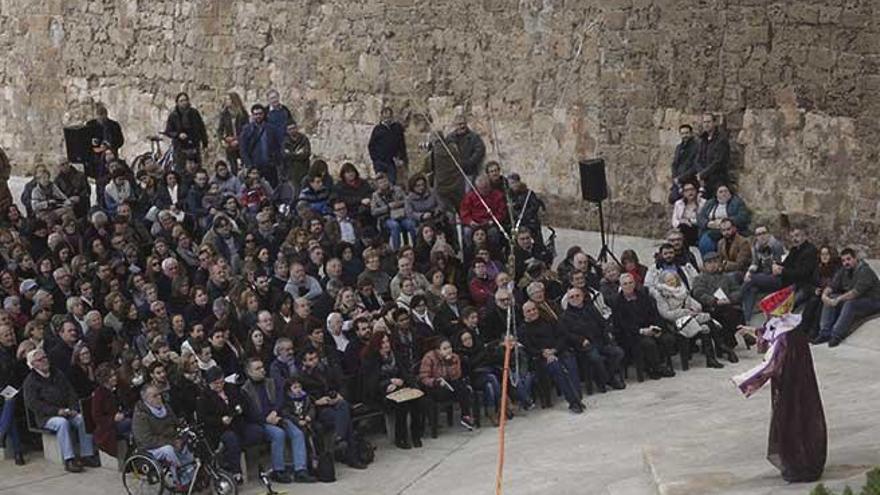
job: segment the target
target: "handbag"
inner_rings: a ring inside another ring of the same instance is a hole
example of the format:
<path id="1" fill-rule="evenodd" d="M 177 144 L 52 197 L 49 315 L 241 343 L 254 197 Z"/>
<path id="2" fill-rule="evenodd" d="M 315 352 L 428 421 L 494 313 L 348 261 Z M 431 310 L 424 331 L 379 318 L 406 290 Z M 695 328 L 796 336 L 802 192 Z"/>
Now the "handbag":
<path id="1" fill-rule="evenodd" d="M 691 338 L 702 332 L 703 330 L 701 326 L 695 316 L 685 316 L 678 318 L 675 322 L 676 329 L 679 334 L 687 338 Z"/>

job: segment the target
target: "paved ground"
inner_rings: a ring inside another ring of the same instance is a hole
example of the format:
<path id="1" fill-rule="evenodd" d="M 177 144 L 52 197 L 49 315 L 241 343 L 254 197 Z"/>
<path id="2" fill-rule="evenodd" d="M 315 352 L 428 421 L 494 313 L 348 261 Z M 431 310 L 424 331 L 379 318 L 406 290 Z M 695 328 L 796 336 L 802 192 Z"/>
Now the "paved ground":
<path id="1" fill-rule="evenodd" d="M 695 368 L 676 377 L 655 382 L 631 383 L 626 391 L 588 397 L 588 412 L 580 416 L 569 415 L 561 402 L 552 409 L 533 411 L 526 417 L 517 416 L 508 426 L 505 489 L 506 494 L 697 495 L 711 494 L 788 495 L 809 493 L 811 485 L 787 485 L 764 458 L 770 407 L 768 389 L 747 400 L 736 391 L 728 378 L 758 363 L 758 355 L 742 352 L 742 361 L 723 370 L 707 370 L 697 359 Z M 331 494 L 426 494 L 465 495 L 493 493 L 498 442 L 497 429 L 486 428 L 470 434 L 457 428 L 442 431 L 439 439 L 427 441 L 423 450 L 401 451 L 390 447 L 384 437 L 373 438 L 379 445 L 376 462 L 364 473 L 339 467 L 337 483 L 326 485 L 290 485 L 288 493 Z M 880 426 L 876 421 L 880 402 L 880 320 L 873 320 L 836 349 L 814 348 L 814 356 L 829 425 L 829 459 L 824 483 L 839 489 L 845 483 L 860 484 L 865 470 L 880 464 Z M 27 467 L 17 468 L 8 461 L 0 461 L 0 495 L 120 493 L 122 489 L 117 472 L 95 469 L 86 474 L 72 475 L 32 457 Z M 559 253 L 576 241 L 592 252 L 598 251 L 598 234 L 560 230 Z M 656 240 L 617 237 L 615 250 L 633 247 L 646 260 L 653 250 Z M 244 492 L 248 494 L 265 493 L 252 483 Z"/>

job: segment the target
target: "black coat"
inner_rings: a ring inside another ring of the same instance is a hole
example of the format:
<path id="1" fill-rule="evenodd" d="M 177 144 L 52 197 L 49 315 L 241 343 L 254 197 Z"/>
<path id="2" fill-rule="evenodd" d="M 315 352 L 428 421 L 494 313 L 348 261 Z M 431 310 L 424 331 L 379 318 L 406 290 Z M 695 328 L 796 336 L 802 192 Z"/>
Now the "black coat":
<path id="1" fill-rule="evenodd" d="M 248 404 L 238 386 L 226 383 L 223 388 L 228 401 L 224 401 L 214 390 L 207 389 L 198 400 L 197 409 L 200 421 L 204 424 L 206 435 L 213 444 L 217 443 L 224 432 L 229 430 L 240 432 L 244 428 Z M 224 425 L 221 419 L 225 416 L 233 417 L 231 425 Z M 240 408 L 240 412 L 236 412 L 236 406 Z"/>
<path id="2" fill-rule="evenodd" d="M 74 389 L 64 374 L 56 370 L 51 370 L 49 377 L 44 377 L 35 371 L 31 371 L 25 380 L 23 386 L 23 394 L 26 407 L 33 413 L 37 425 L 44 425 L 48 419 L 58 415 L 58 411 L 63 408 L 78 409 L 78 400 Z"/>
<path id="3" fill-rule="evenodd" d="M 464 307 L 460 302 L 456 305 L 459 312 L 459 316 L 456 315 L 448 304 L 445 301 L 439 305 L 433 320 L 435 330 L 450 339 L 455 333 L 460 322 L 460 315 Z"/>
<path id="4" fill-rule="evenodd" d="M 707 197 L 713 197 L 718 186 L 728 183 L 730 178 L 730 148 L 727 134 L 719 128 L 710 139 L 708 133 L 703 133 L 698 151 L 697 164 L 699 168 L 699 177 L 705 181 Z"/>
<path id="5" fill-rule="evenodd" d="M 397 352 L 392 352 L 393 359 L 383 360 L 378 353 L 365 357 L 363 363 L 363 396 L 365 401 L 375 405 L 381 405 L 385 404 L 384 398 L 389 384 L 392 378 L 402 379 L 404 386 L 418 388 L 417 380 L 406 364 L 402 362 Z"/>
<path id="6" fill-rule="evenodd" d="M 654 325 L 662 327 L 662 319 L 657 309 L 655 302 L 646 289 L 642 288 L 636 291 L 636 298 L 630 302 L 621 293 L 612 308 L 613 322 L 614 327 L 619 333 L 621 338 L 631 342 L 638 337 L 640 329 Z"/>
<path id="7" fill-rule="evenodd" d="M 808 241 L 804 241 L 801 245 L 791 249 L 783 262 L 782 280 L 784 285 L 794 284 L 799 288 L 807 286 L 813 281 L 813 274 L 819 262 L 818 257 L 818 251 L 814 245 Z"/>
<path id="8" fill-rule="evenodd" d="M 569 349 L 566 335 L 556 323 L 547 321 L 543 319 L 539 319 L 531 322 L 524 322 L 520 332 L 523 343 L 528 354 L 532 356 L 540 356 L 544 349 L 554 349 L 560 353 Z"/>
<path id="9" fill-rule="evenodd" d="M 208 136 L 204 122 L 199 112 L 191 106 L 184 111 L 176 107 L 170 113 L 166 122 L 165 134 L 172 138 L 175 149 L 184 148 L 193 148 L 197 149 L 208 144 Z M 188 137 L 184 140 L 180 140 L 178 136 L 184 132 Z"/>
<path id="10" fill-rule="evenodd" d="M 589 302 L 585 302 L 583 308 L 577 308 L 570 304 L 562 314 L 560 320 L 560 326 L 566 334 L 569 342 L 572 347 L 576 349 L 581 349 L 585 338 L 591 343 L 599 345 L 604 345 L 608 343 L 608 331 L 605 321 L 593 304 Z"/>
<path id="11" fill-rule="evenodd" d="M 398 122 L 391 122 L 389 126 L 382 123 L 377 124 L 372 131 L 368 146 L 369 152 L 372 162 L 376 165 L 381 165 L 386 166 L 393 165 L 393 159 L 398 158 L 407 164 L 408 160 L 403 126 Z"/>
<path id="12" fill-rule="evenodd" d="M 105 142 L 109 144 L 114 153 L 118 155 L 118 149 L 124 145 L 124 136 L 120 124 L 116 121 L 107 118 L 103 124 L 96 119 L 92 119 L 85 124 L 88 129 L 90 137 L 93 142 L 96 140 L 100 144 Z"/>
<path id="13" fill-rule="evenodd" d="M 697 159 L 699 148 L 699 140 L 692 138 L 685 142 L 681 142 L 676 146 L 671 167 L 672 169 L 672 178 L 680 182 L 695 175 L 698 171 L 697 164 Z"/>

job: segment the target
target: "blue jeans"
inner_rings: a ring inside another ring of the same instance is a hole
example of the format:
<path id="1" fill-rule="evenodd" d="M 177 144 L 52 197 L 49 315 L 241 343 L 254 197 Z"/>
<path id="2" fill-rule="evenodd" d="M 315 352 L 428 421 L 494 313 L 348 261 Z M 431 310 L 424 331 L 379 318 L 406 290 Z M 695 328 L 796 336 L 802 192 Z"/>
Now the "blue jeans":
<path id="1" fill-rule="evenodd" d="M 823 306 L 821 314 L 819 336 L 829 338 L 835 338 L 841 340 L 845 338 L 849 335 L 853 321 L 857 318 L 867 316 L 880 311 L 880 300 L 869 299 L 860 297 L 837 305 L 836 307 Z"/>
<path id="2" fill-rule="evenodd" d="M 298 427 L 288 420 L 282 419 L 278 426 L 267 424 L 263 424 L 263 428 L 269 438 L 271 455 L 272 467 L 273 471 L 278 472 L 283 472 L 286 470 L 285 457 L 285 446 L 288 440 L 289 440 L 293 458 L 293 463 L 294 471 L 306 470 L 307 460 L 307 454 L 304 434 Z"/>
<path id="3" fill-rule="evenodd" d="M 718 241 L 721 237 L 720 231 L 707 229 L 702 233 L 700 235 L 698 246 L 701 255 L 716 251 Z"/>
<path id="4" fill-rule="evenodd" d="M 397 168 L 392 158 L 391 162 L 375 161 L 373 163 L 374 171 L 377 173 L 383 172 L 387 174 L 389 180 L 392 184 L 396 184 L 397 178 Z"/>
<path id="5" fill-rule="evenodd" d="M 577 365 L 574 356 L 565 354 L 567 355 L 558 355 L 556 360 L 548 364 L 545 358 L 539 357 L 539 363 L 546 368 L 546 370 L 558 389 L 562 391 L 563 396 L 570 405 L 579 403 L 581 398 L 580 387 L 580 380 Z"/>
<path id="6" fill-rule="evenodd" d="M 500 381 L 496 373 L 490 370 L 482 370 L 474 374 L 474 388 L 482 390 L 483 394 L 483 403 L 486 408 L 492 406 L 497 410 L 499 409 L 501 394 L 501 386 Z"/>
<path id="7" fill-rule="evenodd" d="M 396 252 L 400 247 L 402 242 L 401 237 L 402 232 L 408 233 L 411 240 L 416 239 L 416 226 L 413 220 L 407 217 L 396 219 L 389 218 L 385 220 L 385 226 L 388 230 L 390 234 L 390 241 L 392 249 Z"/>
<path id="8" fill-rule="evenodd" d="M 763 273 L 753 273 L 749 281 L 742 286 L 742 307 L 745 321 L 747 325 L 752 316 L 757 296 L 759 292 L 770 292 L 778 290 L 782 288 L 782 283 L 781 278 L 771 274 Z"/>
<path id="9" fill-rule="evenodd" d="M 78 414 L 72 418 L 66 418 L 58 416 L 53 417 L 48 420 L 43 427 L 54 432 L 57 437 L 63 460 L 67 461 L 76 457 L 74 447 L 73 430 L 75 429 L 78 440 L 80 453 L 81 457 L 92 457 L 95 453 L 92 436 L 86 432 L 85 424 L 81 414 Z"/>
<path id="10" fill-rule="evenodd" d="M 509 376 L 509 380 L 516 383 L 514 394 L 518 403 L 522 406 L 525 406 L 533 402 L 532 393 L 535 377 L 534 373 L 527 371 L 521 371 L 518 373 L 511 367 Z"/>
<path id="11" fill-rule="evenodd" d="M 149 454 L 161 463 L 167 465 L 175 482 L 179 484 L 186 485 L 191 481 L 194 469 L 190 464 L 193 463 L 193 457 L 189 450 L 185 448 L 180 451 L 176 450 L 172 445 L 165 445 L 155 449 L 148 450 Z M 178 470 L 183 465 L 187 466 L 179 477 Z"/>
<path id="12" fill-rule="evenodd" d="M 0 436 L 7 436 L 14 453 L 22 453 L 19 432 L 15 423 L 14 410 L 15 412 L 16 397 L 12 397 L 11 399 L 5 401 L 0 416 Z"/>

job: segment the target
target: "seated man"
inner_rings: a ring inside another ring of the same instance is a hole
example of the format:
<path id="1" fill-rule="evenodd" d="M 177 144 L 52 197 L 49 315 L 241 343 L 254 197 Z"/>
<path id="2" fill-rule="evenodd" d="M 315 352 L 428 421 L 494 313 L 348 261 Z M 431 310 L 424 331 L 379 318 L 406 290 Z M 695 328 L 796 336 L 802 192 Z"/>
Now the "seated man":
<path id="1" fill-rule="evenodd" d="M 325 373 L 320 364 L 318 352 L 311 348 L 307 348 L 302 354 L 300 360 L 301 372 L 298 376 L 304 391 L 309 395 L 317 409 L 317 420 L 328 430 L 332 428 L 335 432 L 335 440 L 346 444 L 345 463 L 355 469 L 366 469 L 367 466 L 360 461 L 357 456 L 353 439 L 353 426 L 351 418 L 351 406 L 341 394 L 342 384 L 338 382 L 334 373 Z"/>
<path id="2" fill-rule="evenodd" d="M 134 440 L 138 448 L 145 450 L 158 461 L 169 467 L 178 489 L 185 490 L 192 476 L 192 469 L 184 473 L 179 473 L 178 469 L 193 462 L 192 455 L 178 437 L 176 431 L 178 419 L 170 407 L 166 406 L 163 399 L 163 395 L 154 384 L 146 384 L 141 391 L 141 401 L 137 403 L 134 410 L 132 428 Z"/>
<path id="3" fill-rule="evenodd" d="M 263 362 L 258 358 L 249 358 L 244 369 L 249 379 L 241 389 L 248 399 L 247 415 L 249 423 L 262 426 L 270 441 L 272 469 L 271 480 L 278 483 L 290 483 L 291 479 L 285 464 L 285 445 L 289 442 L 293 457 L 294 482 L 314 482 L 315 478 L 307 471 L 307 453 L 304 433 L 289 420 L 283 418 L 280 414 L 283 398 L 277 396 L 277 390 L 271 378 L 267 379 Z"/>
<path id="4" fill-rule="evenodd" d="M 712 318 L 718 321 L 722 327 L 722 339 L 725 345 L 731 348 L 736 346 L 734 335 L 738 326 L 743 324 L 743 311 L 737 306 L 741 299 L 741 290 L 736 281 L 721 272 L 718 255 L 712 251 L 703 256 L 703 272 L 694 280 L 692 295 L 702 306 L 704 310 L 709 312 Z M 754 339 L 750 336 L 744 336 L 749 347 L 754 343 Z"/>
<path id="5" fill-rule="evenodd" d="M 580 380 L 576 360 L 572 354 L 568 352 L 569 346 L 565 335 L 560 329 L 555 321 L 551 322 L 541 318 L 538 306 L 532 301 L 527 301 L 522 306 L 524 322 L 520 334 L 527 352 L 536 364 L 538 371 L 542 371 L 548 375 L 562 392 L 569 405 L 569 410 L 576 415 L 584 412 L 585 407 L 581 401 Z"/>
<path id="6" fill-rule="evenodd" d="M 725 217 L 720 223 L 722 236 L 717 245 L 717 255 L 718 253 L 722 272 L 726 273 L 733 277 L 739 282 L 746 272 L 752 261 L 752 257 L 751 246 L 749 240 L 739 234 L 737 227 L 731 219 Z"/>
<path id="7" fill-rule="evenodd" d="M 880 282 L 877 275 L 865 261 L 859 259 L 853 249 L 847 248 L 841 251 L 841 259 L 842 267 L 822 293 L 823 308 L 821 315 L 819 335 L 815 341 L 817 345 L 828 341 L 829 347 L 836 347 L 849 335 L 853 321 L 858 318 L 880 312 Z"/>
<path id="8" fill-rule="evenodd" d="M 593 304 L 585 299 L 590 296 L 582 289 L 578 288 L 571 288 L 567 295 L 568 304 L 560 319 L 560 326 L 567 335 L 571 346 L 575 351 L 575 356 L 578 362 L 578 367 L 584 370 L 589 366 L 593 380 L 597 385 L 600 392 L 605 393 L 608 385 L 617 390 L 625 388 L 620 371 L 620 364 L 624 354 L 623 350 L 611 341 L 605 320 Z"/>
<path id="9" fill-rule="evenodd" d="M 688 262 L 681 263 L 676 257 L 675 249 L 672 244 L 664 243 L 660 248 L 654 264 L 649 269 L 645 279 L 644 285 L 650 288 L 657 284 L 661 283 L 663 273 L 668 272 L 672 272 L 676 274 L 688 290 L 691 290 L 693 279 L 697 276 L 698 272 L 696 268 Z"/>
<path id="10" fill-rule="evenodd" d="M 744 317 L 746 322 L 750 320 L 753 313 L 753 309 L 759 292 L 769 293 L 781 289 L 783 286 L 781 277 L 782 261 L 784 254 L 784 246 L 773 236 L 769 232 L 766 226 L 760 226 L 755 229 L 751 252 L 751 262 L 743 278 L 742 296 Z"/>
<path id="11" fill-rule="evenodd" d="M 38 348 L 27 353 L 27 365 L 31 369 L 22 386 L 25 405 L 34 416 L 37 425 L 56 434 L 65 468 L 69 472 L 78 473 L 83 471 L 83 466 L 92 467 L 100 467 L 100 462 L 94 449 L 92 436 L 86 432 L 85 422 L 78 406 L 77 396 L 71 384 L 63 374 L 51 368 L 44 351 Z M 74 445 L 74 432 L 79 444 L 80 457 L 75 456 Z"/>
<path id="12" fill-rule="evenodd" d="M 635 280 L 631 274 L 625 273 L 620 276 L 620 294 L 613 308 L 613 317 L 614 327 L 618 333 L 620 342 L 636 363 L 639 381 L 643 380 L 643 370 L 652 379 L 675 376 L 674 372 L 666 363 L 667 352 L 675 352 L 676 344 L 675 336 L 663 330 L 661 318 L 655 303 L 645 288 L 637 289 Z"/>

